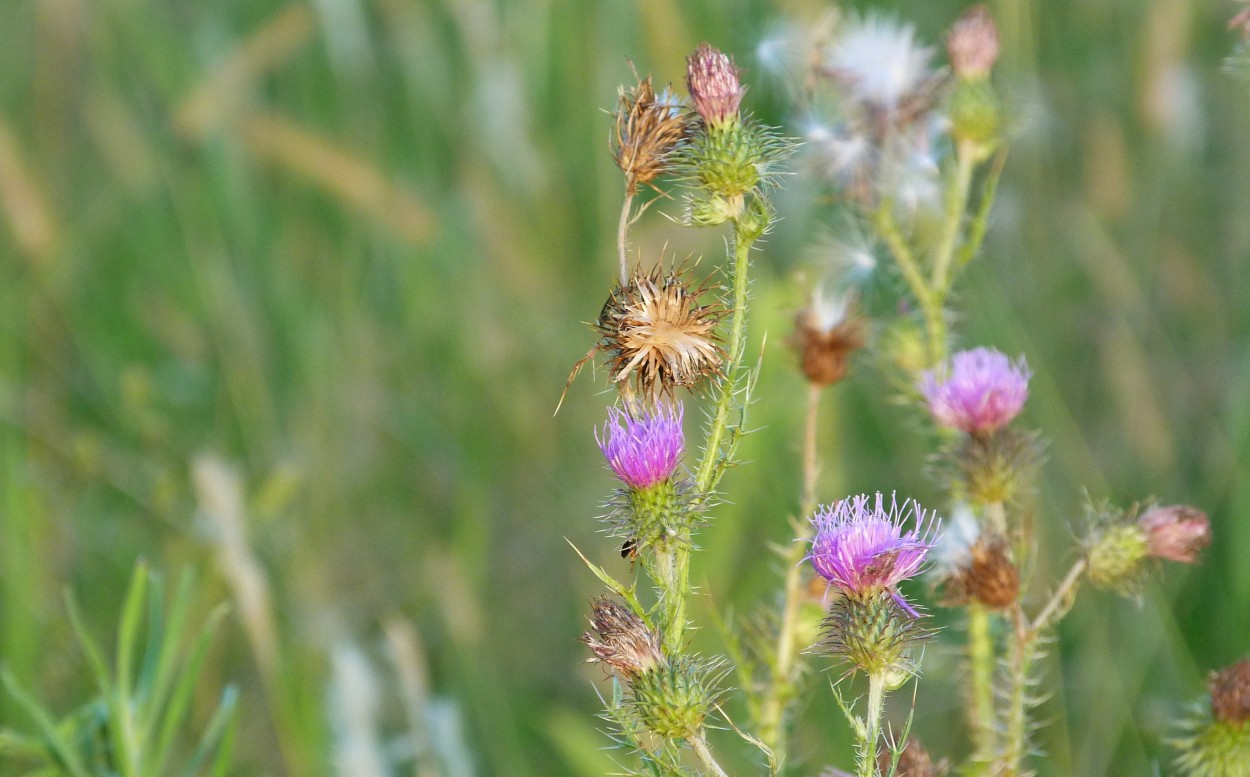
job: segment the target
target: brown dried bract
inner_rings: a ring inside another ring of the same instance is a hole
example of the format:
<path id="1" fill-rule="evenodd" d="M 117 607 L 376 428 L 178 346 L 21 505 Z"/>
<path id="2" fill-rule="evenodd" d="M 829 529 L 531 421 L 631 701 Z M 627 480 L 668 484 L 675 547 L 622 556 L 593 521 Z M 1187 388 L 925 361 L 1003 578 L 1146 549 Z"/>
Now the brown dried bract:
<path id="1" fill-rule="evenodd" d="M 654 402 L 662 396 L 672 397 L 676 387 L 693 387 L 706 377 L 718 374 L 723 360 L 716 328 L 725 311 L 719 304 L 702 305 L 699 300 L 707 291 L 706 287 L 692 288 L 681 276 L 680 271 L 664 274 L 658 267 L 650 273 L 636 273 L 627 285 L 613 290 L 603 308 L 596 326 L 601 336 L 598 347 L 611 353 L 608 365 L 614 380 L 628 393 L 631 387 Z"/>
<path id="2" fill-rule="evenodd" d="M 669 168 L 672 153 L 690 133 L 693 125 L 691 114 L 682 106 L 657 101 L 650 77 L 641 80 L 632 90 L 621 87 L 612 148 L 613 159 L 625 175 L 627 195 L 635 195 L 641 185 L 650 184 Z"/>
<path id="3" fill-rule="evenodd" d="M 971 562 L 963 574 L 963 582 L 970 596 L 990 609 L 1003 609 L 1013 604 L 1019 596 L 1020 581 L 1018 568 L 1010 557 L 1006 541 L 999 537 L 990 536 L 980 538 L 971 549 Z"/>

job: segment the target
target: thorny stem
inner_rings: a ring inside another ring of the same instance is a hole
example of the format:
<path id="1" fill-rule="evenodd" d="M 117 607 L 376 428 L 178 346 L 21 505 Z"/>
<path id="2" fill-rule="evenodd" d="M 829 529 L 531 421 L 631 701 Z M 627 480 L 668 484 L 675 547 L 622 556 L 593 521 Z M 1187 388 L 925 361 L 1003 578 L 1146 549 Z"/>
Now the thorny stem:
<path id="1" fill-rule="evenodd" d="M 741 228 L 737 227 L 735 233 L 734 250 L 732 319 L 727 352 L 728 361 L 720 395 L 710 427 L 703 457 L 696 477 L 696 488 L 699 495 L 705 496 L 715 489 L 720 476 L 728 462 L 722 458 L 722 440 L 727 428 L 730 408 L 737 383 L 738 372 L 741 365 L 747 308 L 749 264 L 749 253 L 754 240 L 745 236 Z"/>
<path id="2" fill-rule="evenodd" d="M 617 239 L 620 268 L 620 283 L 622 288 L 626 287 L 629 281 L 628 272 L 627 249 L 627 235 L 634 194 L 627 192 L 623 203 L 619 222 Z"/>
<path id="3" fill-rule="evenodd" d="M 1027 716 L 1026 712 L 1028 671 L 1032 655 L 1032 648 L 1036 634 L 1027 630 L 1023 611 L 1017 606 L 1013 612 L 1014 623 L 1010 669 L 1010 682 L 1006 726 L 1006 741 L 1001 756 L 1000 768 L 996 773 L 1005 777 L 1016 777 L 1020 772 L 1020 766 L 1025 754 Z"/>
<path id="4" fill-rule="evenodd" d="M 1014 627 L 1012 631 L 1008 705 L 1006 712 L 1006 741 L 1000 756 L 1000 769 L 997 773 L 1007 777 L 1015 777 L 1021 773 L 1021 763 L 1026 753 L 1027 741 L 1027 694 L 1030 665 L 1036 658 L 1034 647 L 1044 631 L 1061 615 L 1073 589 L 1086 569 L 1087 562 L 1080 558 L 1073 566 L 1038 615 L 1030 622 L 1018 604 L 1013 611 Z"/>
<path id="5" fill-rule="evenodd" d="M 803 518 L 792 523 L 795 537 L 783 556 L 786 571 L 784 585 L 782 614 L 770 680 L 760 713 L 759 735 L 775 756 L 779 763 L 784 763 L 787 746 L 783 722 L 786 707 L 793 695 L 796 657 L 796 630 L 802 591 L 802 562 L 811 532 L 811 524 L 804 518 L 815 510 L 815 491 L 819 465 L 817 453 L 817 420 L 821 386 L 809 382 L 808 390 L 803 452 L 803 484 L 800 514 Z"/>
<path id="6" fill-rule="evenodd" d="M 930 366 L 935 367 L 945 359 L 946 330 L 943 309 L 944 295 L 931 287 L 922 274 L 912 251 L 894 219 L 891 204 L 885 201 L 876 211 L 873 225 L 890 250 L 904 278 L 921 308 L 925 320 Z"/>
<path id="7" fill-rule="evenodd" d="M 970 712 L 973 729 L 974 761 L 987 764 L 992 758 L 996 748 L 996 730 L 994 704 L 993 677 L 995 658 L 989 610 L 977 602 L 968 604 L 968 647 L 971 670 L 971 687 Z"/>
<path id="8" fill-rule="evenodd" d="M 732 320 L 728 348 L 728 359 L 720 397 L 709 430 L 706 447 L 696 478 L 696 491 L 700 498 L 706 498 L 715 488 L 720 476 L 728 462 L 721 455 L 722 440 L 727 428 L 730 408 L 737 381 L 742 356 L 747 304 L 749 253 L 754 240 L 745 238 L 739 227 L 736 232 L 733 275 L 734 283 Z M 664 605 L 665 645 L 680 651 L 685 627 L 685 598 L 689 590 L 689 557 L 691 546 L 688 536 L 674 537 L 671 546 L 672 558 L 665 562 L 671 565 L 672 578 L 665 578 Z"/>
<path id="9" fill-rule="evenodd" d="M 946 210 L 941 242 L 934 256 L 932 288 L 939 299 L 944 299 L 950 285 L 949 270 L 961 230 L 962 218 L 966 208 L 976 159 L 973 144 L 965 142 L 960 144 L 957 150 L 957 166 L 952 186 L 947 193 Z"/>
<path id="10" fill-rule="evenodd" d="M 868 709 L 867 716 L 866 737 L 859 750 L 858 777 L 877 777 L 877 752 L 885 691 L 885 678 L 881 673 L 869 675 Z"/>
<path id="11" fill-rule="evenodd" d="M 728 777 L 728 775 L 715 759 L 710 750 L 702 731 L 700 731 L 687 739 L 689 745 L 702 764 L 716 777 Z"/>
<path id="12" fill-rule="evenodd" d="M 1031 623 L 1027 623 L 1027 634 L 1030 640 L 1036 639 L 1042 630 L 1048 627 L 1052 620 L 1068 598 L 1072 588 L 1076 585 L 1080 577 L 1086 570 L 1087 562 L 1083 557 L 1075 563 L 1050 599 Z"/>

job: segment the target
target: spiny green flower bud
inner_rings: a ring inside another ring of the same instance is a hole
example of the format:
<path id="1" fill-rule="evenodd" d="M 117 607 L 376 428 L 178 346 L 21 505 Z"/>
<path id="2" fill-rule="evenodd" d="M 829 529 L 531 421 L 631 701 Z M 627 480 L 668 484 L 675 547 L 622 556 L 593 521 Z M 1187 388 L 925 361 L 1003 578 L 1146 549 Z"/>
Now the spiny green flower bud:
<path id="1" fill-rule="evenodd" d="M 969 436 L 963 440 L 955 451 L 954 456 L 968 500 L 980 504 L 1009 503 L 1020 494 L 1031 487 L 1033 475 L 1042 459 L 1042 445 L 1036 434 L 1003 427 L 984 437 Z"/>
<path id="2" fill-rule="evenodd" d="M 947 109 L 951 127 L 951 134 L 956 143 L 968 143 L 979 149 L 979 155 L 984 157 L 990 154 L 1001 130 L 1001 106 L 989 79 L 975 80 L 959 80 L 950 96 Z"/>
<path id="3" fill-rule="evenodd" d="M 767 202 L 759 196 L 751 196 L 749 200 L 746 209 L 738 219 L 737 232 L 739 239 L 750 241 L 757 240 L 766 233 L 773 219 L 773 215 Z"/>
<path id="4" fill-rule="evenodd" d="M 1210 715 L 1204 713 L 1183 724 L 1190 734 L 1172 742 L 1181 752 L 1175 763 L 1183 773 L 1192 777 L 1250 777 L 1250 659 L 1244 659 L 1219 672 L 1213 672 L 1208 681 L 1210 696 Z"/>
<path id="5" fill-rule="evenodd" d="M 636 489 L 628 492 L 629 507 L 617 522 L 621 524 L 622 534 L 633 540 L 635 553 L 647 548 L 661 548 L 671 538 L 684 535 L 696 522 L 697 513 L 691 505 L 688 496 L 688 483 L 668 479 L 645 489 Z"/>
<path id="6" fill-rule="evenodd" d="M 823 624 L 824 637 L 818 646 L 822 651 L 846 661 L 865 674 L 884 678 L 886 690 L 894 690 L 913 675 L 916 667 L 912 649 L 932 634 L 921 626 L 919 619 L 905 611 L 890 593 L 884 591 L 870 596 L 843 596 L 834 602 Z"/>
<path id="7" fill-rule="evenodd" d="M 1134 594 L 1140 586 L 1144 563 L 1149 556 L 1149 547 L 1144 532 L 1134 524 L 1110 527 L 1087 540 L 1086 551 L 1089 579 L 1096 585 L 1127 594 Z"/>
<path id="8" fill-rule="evenodd" d="M 698 732 L 718 694 L 713 689 L 714 684 L 708 673 L 716 666 L 690 657 L 680 657 L 670 664 L 656 668 L 634 679 L 632 687 L 634 706 L 639 719 L 653 733 L 669 739 L 687 738 Z"/>

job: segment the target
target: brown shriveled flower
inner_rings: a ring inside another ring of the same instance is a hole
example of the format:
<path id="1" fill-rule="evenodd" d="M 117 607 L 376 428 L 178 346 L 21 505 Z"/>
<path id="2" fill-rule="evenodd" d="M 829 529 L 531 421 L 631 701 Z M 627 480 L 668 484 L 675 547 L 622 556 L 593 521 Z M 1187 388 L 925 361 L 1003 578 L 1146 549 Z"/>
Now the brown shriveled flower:
<path id="1" fill-rule="evenodd" d="M 962 579 L 971 597 L 990 609 L 1003 609 L 1014 603 L 1019 595 L 1020 583 L 1019 570 L 1010 557 L 1006 541 L 999 536 L 987 535 L 982 537 L 971 547 L 971 564 L 962 572 Z"/>
<path id="2" fill-rule="evenodd" d="M 668 170 L 672 154 L 691 131 L 692 119 L 687 109 L 678 103 L 657 99 L 649 76 L 632 89 L 621 87 L 612 148 L 612 158 L 625 175 L 627 195 L 635 195 L 640 186 L 650 184 L 660 175 Z"/>
<path id="3" fill-rule="evenodd" d="M 1215 720 L 1228 723 L 1240 724 L 1250 720 L 1250 659 L 1243 659 L 1220 671 L 1211 673 L 1208 680 L 1208 686 L 1211 697 L 1212 714 Z"/>
<path id="4" fill-rule="evenodd" d="M 1193 507 L 1177 505 L 1173 506 L 1156 506 L 1146 511 L 1137 521 L 1138 525 L 1145 533 L 1150 556 L 1182 563 L 1195 563 L 1201 551 L 1211 540 L 1210 525 L 1206 514 Z"/>
<path id="5" fill-rule="evenodd" d="M 848 371 L 850 354 L 865 344 L 862 322 L 852 314 L 849 304 L 844 301 L 830 303 L 816 294 L 810 304 L 796 314 L 794 331 L 789 343 L 799 356 L 800 366 L 809 381 L 818 386 L 829 386 L 841 381 Z"/>
<path id="6" fill-rule="evenodd" d="M 687 86 L 696 111 L 709 126 L 720 126 L 737 121 L 741 101 L 745 91 L 739 79 L 740 70 L 730 57 L 706 43 L 701 43 L 694 54 L 687 58 Z"/>
<path id="7" fill-rule="evenodd" d="M 700 305 L 699 299 L 707 292 L 706 287 L 693 288 L 683 279 L 680 270 L 665 275 L 658 266 L 650 273 L 637 272 L 625 287 L 617 286 L 605 304 L 596 325 L 602 339 L 597 347 L 610 352 L 609 367 L 614 382 L 621 384 L 627 393 L 630 383 L 641 394 L 654 401 L 665 395 L 672 396 L 676 387 L 694 387 L 702 378 L 719 373 L 723 358 L 715 328 L 725 311 L 719 304 Z"/>
<path id="8" fill-rule="evenodd" d="M 999 55 L 999 35 L 988 9 L 982 4 L 968 9 L 952 27 L 948 35 L 947 48 L 952 68 L 957 76 L 963 79 L 980 80 L 988 76 Z"/>
<path id="9" fill-rule="evenodd" d="M 592 599 L 591 631 L 585 632 L 580 639 L 595 654 L 588 662 L 603 662 L 627 680 L 631 680 L 658 667 L 667 666 L 667 661 L 663 655 L 659 636 L 648 628 L 642 619 L 629 610 L 605 596 Z"/>
<path id="10" fill-rule="evenodd" d="M 939 772 L 939 766 L 933 764 L 931 756 L 916 738 L 909 738 L 899 759 L 896 771 L 890 772 L 893 759 L 892 753 L 887 749 L 881 749 L 877 756 L 877 766 L 882 775 L 892 774 L 896 777 L 935 777 Z"/>

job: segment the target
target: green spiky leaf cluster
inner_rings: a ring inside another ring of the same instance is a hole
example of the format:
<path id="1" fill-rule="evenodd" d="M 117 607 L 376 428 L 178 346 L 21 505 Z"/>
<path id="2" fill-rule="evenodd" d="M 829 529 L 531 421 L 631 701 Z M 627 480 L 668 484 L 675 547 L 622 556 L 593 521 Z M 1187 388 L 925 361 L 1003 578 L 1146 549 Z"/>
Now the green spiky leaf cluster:
<path id="1" fill-rule="evenodd" d="M 194 740 L 186 736 L 185 727 L 194 692 L 214 632 L 226 608 L 218 607 L 188 641 L 193 588 L 191 576 L 183 575 L 167 608 L 159 577 L 140 562 L 135 568 L 122 609 L 116 641 L 116 658 L 110 665 L 99 643 L 88 633 L 75 600 L 67 594 L 66 603 L 70 619 L 95 680 L 97 695 L 59 719 L 30 693 L 6 667 L 0 674 L 8 694 L 34 723 L 35 733 L 0 730 L 0 756 L 31 765 L 28 777 L 199 777 L 220 777 L 229 771 L 235 727 L 236 690 L 227 686 L 207 725 Z"/>

